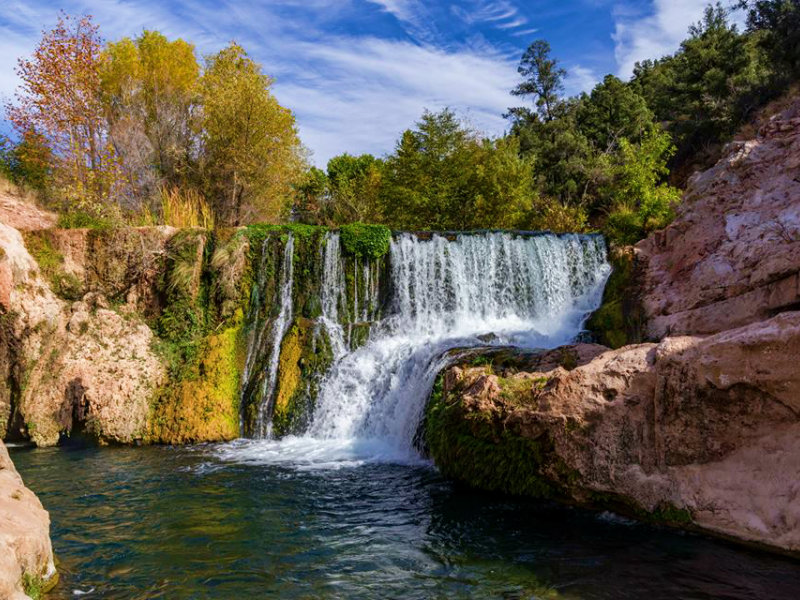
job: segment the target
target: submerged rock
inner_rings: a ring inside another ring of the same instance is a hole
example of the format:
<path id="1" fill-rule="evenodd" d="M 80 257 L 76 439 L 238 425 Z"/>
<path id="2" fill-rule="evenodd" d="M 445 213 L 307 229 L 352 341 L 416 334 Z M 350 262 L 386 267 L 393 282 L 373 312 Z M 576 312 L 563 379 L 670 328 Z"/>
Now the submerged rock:
<path id="1" fill-rule="evenodd" d="M 800 472 L 800 374 L 795 365 L 800 352 L 800 311 L 705 338 L 682 337 L 606 351 L 568 371 L 554 360 L 542 360 L 542 371 L 496 374 L 490 366 L 453 366 L 441 375 L 426 415 L 426 440 L 432 456 L 443 473 L 479 487 L 513 493 L 552 497 L 600 508 L 615 508 L 641 517 L 704 529 L 718 534 L 800 553 L 800 506 L 795 500 L 800 490 L 795 474 Z M 564 350 L 546 353 L 554 357 Z"/>
<path id="2" fill-rule="evenodd" d="M 52 587 L 57 581 L 49 532 L 50 521 L 49 516 L 38 499 L 24 484 L 13 464 L 4 445 L 0 440 L 0 598 L 11 600 L 23 600 L 36 593 L 40 593 Z"/>

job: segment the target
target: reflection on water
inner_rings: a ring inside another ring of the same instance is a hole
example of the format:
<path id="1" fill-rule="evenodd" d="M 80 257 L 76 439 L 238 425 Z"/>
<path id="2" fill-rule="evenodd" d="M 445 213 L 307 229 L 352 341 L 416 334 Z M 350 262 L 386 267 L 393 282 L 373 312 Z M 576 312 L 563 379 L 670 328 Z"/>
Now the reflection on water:
<path id="1" fill-rule="evenodd" d="M 51 513 L 53 542 L 63 577 L 53 598 L 104 598 L 391 598 L 694 599 L 797 598 L 800 587 L 800 563 L 693 535 L 662 530 L 604 515 L 532 501 L 484 495 L 449 484 L 428 466 L 368 463 L 323 470 L 292 469 L 291 465 L 229 462 L 225 447 L 208 446 L 195 448 L 11 449 L 21 475 Z"/>

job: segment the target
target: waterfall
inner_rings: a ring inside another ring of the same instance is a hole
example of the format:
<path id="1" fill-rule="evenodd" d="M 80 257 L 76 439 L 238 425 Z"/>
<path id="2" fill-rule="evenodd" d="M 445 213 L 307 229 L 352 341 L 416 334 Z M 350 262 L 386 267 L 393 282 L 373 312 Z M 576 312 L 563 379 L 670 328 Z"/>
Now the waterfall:
<path id="1" fill-rule="evenodd" d="M 585 317 L 597 304 L 608 269 L 603 240 L 599 236 L 555 235 L 519 236 L 503 233 L 458 236 L 452 242 L 436 234 L 428 241 L 409 234 L 401 235 L 392 241 L 390 262 L 393 297 L 390 313 L 376 328 L 372 339 L 364 346 L 340 358 L 323 381 L 308 436 L 323 439 L 379 439 L 400 453 L 413 454 L 412 442 L 429 391 L 449 349 L 485 345 L 513 345 L 532 348 L 554 346 L 569 342 L 579 331 Z"/>
<path id="2" fill-rule="evenodd" d="M 483 346 L 554 347 L 571 341 L 578 334 L 587 315 L 598 306 L 609 270 L 603 238 L 591 235 L 524 234 L 501 232 L 421 236 L 399 233 L 391 241 L 386 282 L 378 262 L 345 257 L 338 232 L 326 233 L 318 254 L 322 262 L 319 285 L 320 315 L 316 321 L 331 343 L 332 363 L 320 377 L 313 410 L 305 434 L 258 446 L 259 457 L 265 452 L 274 460 L 306 461 L 317 465 L 332 456 L 368 455 L 393 460 L 409 460 L 417 456 L 412 443 L 437 372 L 447 364 L 449 349 Z M 270 405 L 278 375 L 280 343 L 292 321 L 293 239 L 288 237 L 280 278 L 280 313 L 271 326 L 272 341 L 257 427 L 262 436 L 269 433 Z M 354 344 L 353 327 L 367 327 L 370 334 Z"/>
<path id="3" fill-rule="evenodd" d="M 263 380 L 261 395 L 262 401 L 257 414 L 256 429 L 261 437 L 270 437 L 271 431 L 270 414 L 277 381 L 281 344 L 292 319 L 293 299 L 292 295 L 294 280 L 294 237 L 290 232 L 284 248 L 284 254 L 280 276 L 279 296 L 280 300 L 280 311 L 272 326 L 272 340 L 269 360 L 266 375 Z"/>

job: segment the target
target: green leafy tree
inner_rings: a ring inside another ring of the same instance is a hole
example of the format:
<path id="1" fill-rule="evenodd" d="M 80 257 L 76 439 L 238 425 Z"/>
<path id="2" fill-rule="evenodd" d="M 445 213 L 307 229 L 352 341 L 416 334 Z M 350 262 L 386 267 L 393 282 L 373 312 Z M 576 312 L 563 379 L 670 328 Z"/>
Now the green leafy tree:
<path id="1" fill-rule="evenodd" d="M 611 239 L 619 243 L 632 244 L 646 236 L 649 232 L 666 226 L 674 217 L 674 210 L 680 199 L 680 191 L 662 182 L 668 172 L 667 161 L 675 149 L 668 134 L 653 127 L 639 144 L 633 144 L 623 138 L 620 142 L 618 152 L 610 158 L 608 166 L 609 178 L 600 191 L 606 199 L 605 203 L 610 209 L 604 230 Z"/>
<path id="2" fill-rule="evenodd" d="M 381 192 L 383 173 L 383 162 L 371 155 L 366 154 L 356 157 L 345 153 L 331 159 L 327 166 L 327 179 L 329 192 L 326 219 L 329 224 L 341 224 L 355 222 L 379 223 L 383 218 Z"/>
<path id="3" fill-rule="evenodd" d="M 758 38 L 758 43 L 766 52 L 770 59 L 773 66 L 774 79 L 780 84 L 786 84 L 793 78 L 800 77 L 800 0 L 745 0 L 739 4 L 748 10 L 748 27 L 750 31 L 762 34 Z"/>
<path id="4" fill-rule="evenodd" d="M 566 71 L 558 66 L 558 61 L 550 57 L 551 48 L 549 43 L 544 40 L 537 40 L 530 45 L 522 56 L 517 72 L 524 78 L 511 92 L 512 95 L 523 97 L 532 97 L 536 106 L 538 118 L 546 122 L 556 118 L 556 110 L 559 102 L 560 94 L 563 90 L 563 80 L 566 75 Z M 531 118 L 531 111 L 525 108 L 509 108 L 509 115 L 513 118 L 527 120 Z"/>
<path id="5" fill-rule="evenodd" d="M 521 157 L 517 138 L 481 140 L 475 132 L 461 123 L 452 111 L 446 109 L 438 113 L 425 112 L 416 129 L 404 132 L 393 155 L 387 158 L 382 195 L 386 221 L 397 228 L 446 230 L 522 226 L 531 215 L 535 197 L 530 159 Z"/>
<path id="6" fill-rule="evenodd" d="M 652 128 L 654 117 L 645 100 L 631 87 L 612 75 L 607 75 L 602 82 L 596 85 L 589 95 L 583 94 L 577 108 L 576 121 L 581 131 L 597 150 L 610 151 L 616 148 L 620 140 L 624 138 L 631 142 L 637 143 Z"/>
<path id="7" fill-rule="evenodd" d="M 689 36 L 675 55 L 656 61 L 637 64 L 632 84 L 633 88 L 646 99 L 658 120 L 665 123 L 678 148 L 676 159 L 683 161 L 729 138 L 759 102 L 759 90 L 763 82 L 763 73 L 759 72 L 754 42 L 737 31 L 736 26 L 729 23 L 727 12 L 719 3 L 707 8 L 702 21 L 689 29 Z"/>

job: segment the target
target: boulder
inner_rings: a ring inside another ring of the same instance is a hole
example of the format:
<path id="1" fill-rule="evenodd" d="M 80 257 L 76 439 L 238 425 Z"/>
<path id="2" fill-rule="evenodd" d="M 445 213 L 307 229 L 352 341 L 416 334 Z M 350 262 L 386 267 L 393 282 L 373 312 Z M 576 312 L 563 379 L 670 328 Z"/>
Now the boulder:
<path id="1" fill-rule="evenodd" d="M 782 311 L 800 308 L 800 98 L 787 109 L 769 120 L 754 140 L 732 142 L 726 149 L 725 157 L 715 166 L 691 179 L 677 217 L 671 225 L 638 244 L 635 257 L 641 268 L 640 297 L 647 323 L 646 338 L 659 339 L 667 335 L 710 334 L 766 319 Z"/>
<path id="2" fill-rule="evenodd" d="M 0 598 L 11 600 L 23 600 L 29 597 L 27 593 L 35 588 L 41 591 L 53 586 L 57 579 L 49 533 L 50 519 L 36 495 L 26 487 L 15 468 L 3 443 L 0 440 Z"/>
<path id="3" fill-rule="evenodd" d="M 481 487 L 515 493 L 551 496 L 591 506 L 616 509 L 646 518 L 699 528 L 707 531 L 792 552 L 800 552 L 800 483 L 795 475 L 800 471 L 800 374 L 795 365 L 800 352 L 800 312 L 788 312 L 768 320 L 707 337 L 679 337 L 607 351 L 570 370 L 551 364 L 542 371 L 505 376 L 494 373 L 491 366 L 453 366 L 443 374 L 428 411 L 426 435 L 431 454 L 444 473 Z"/>

